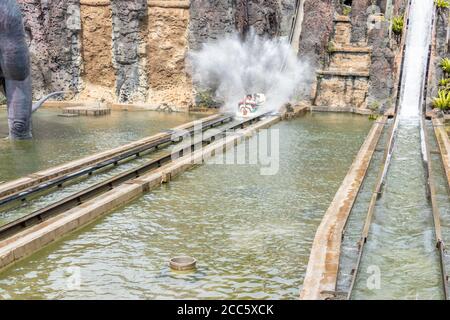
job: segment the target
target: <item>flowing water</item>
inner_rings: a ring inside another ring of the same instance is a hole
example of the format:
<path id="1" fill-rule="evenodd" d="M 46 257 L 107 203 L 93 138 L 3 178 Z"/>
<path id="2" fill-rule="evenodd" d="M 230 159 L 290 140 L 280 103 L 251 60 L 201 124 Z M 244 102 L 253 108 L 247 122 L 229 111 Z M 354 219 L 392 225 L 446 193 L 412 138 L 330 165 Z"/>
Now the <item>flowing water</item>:
<path id="1" fill-rule="evenodd" d="M 295 120 L 278 124 L 274 128 L 280 130 L 280 170 L 274 176 L 262 176 L 258 165 L 205 165 L 187 172 L 164 187 L 159 188 L 80 231 L 44 249 L 0 274 L 0 298 L 48 298 L 79 299 L 83 298 L 194 299 L 228 298 L 245 299 L 294 299 L 298 297 L 316 229 L 372 124 L 364 117 L 339 114 L 314 114 Z M 169 270 L 167 263 L 170 258 L 182 254 L 190 255 L 198 259 L 198 271 L 191 273 L 176 273 Z M 236 153 L 246 153 L 241 146 Z"/>
<path id="2" fill-rule="evenodd" d="M 413 0 L 410 10 L 410 19 L 405 56 L 403 87 L 401 98 L 400 115 L 398 123 L 397 137 L 382 196 L 377 202 L 369 237 L 364 254 L 353 297 L 357 299 L 439 299 L 443 297 L 438 253 L 435 247 L 436 240 L 434 230 L 431 206 L 427 198 L 425 171 L 422 158 L 422 142 L 420 128 L 420 109 L 430 36 L 433 7 L 433 0 Z"/>
<path id="3" fill-rule="evenodd" d="M 13 142 L 3 139 L 8 135 L 7 118 L 6 111 L 0 111 L 0 182 L 15 179 L 34 172 L 119 146 L 179 125 L 196 119 L 199 117 L 181 113 L 169 114 L 163 113 L 142 111 L 136 112 L 112 112 L 111 116 L 99 117 L 82 117 L 70 118 L 58 117 L 59 111 L 42 109 L 33 116 L 33 128 L 34 139 L 29 141 L 19 141 Z"/>

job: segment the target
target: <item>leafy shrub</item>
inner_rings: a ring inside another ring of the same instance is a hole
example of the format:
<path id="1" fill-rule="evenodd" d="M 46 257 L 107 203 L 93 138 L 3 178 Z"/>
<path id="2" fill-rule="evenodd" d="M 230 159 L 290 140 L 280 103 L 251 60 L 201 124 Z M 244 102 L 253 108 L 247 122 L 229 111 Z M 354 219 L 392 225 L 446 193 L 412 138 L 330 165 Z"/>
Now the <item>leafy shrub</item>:
<path id="1" fill-rule="evenodd" d="M 450 78 L 442 78 L 439 82 L 439 89 L 442 90 L 450 91 Z"/>
<path id="2" fill-rule="evenodd" d="M 438 97 L 434 98 L 433 101 L 433 106 L 441 110 L 449 110 L 450 108 L 450 92 L 444 91 L 445 90 L 440 90 L 438 93 Z"/>
<path id="3" fill-rule="evenodd" d="M 448 0 L 435 0 L 434 2 L 437 8 L 440 9 L 446 9 L 450 7 L 450 4 Z"/>
<path id="4" fill-rule="evenodd" d="M 443 60 L 442 58 L 440 65 L 445 74 L 450 74 L 450 59 L 448 58 L 444 58 Z"/>
<path id="5" fill-rule="evenodd" d="M 216 108 L 220 107 L 220 104 L 214 99 L 213 94 L 210 89 L 205 91 L 202 91 L 197 93 L 196 98 L 196 105 L 201 108 Z"/>
<path id="6" fill-rule="evenodd" d="M 402 16 L 396 16 L 393 18 L 392 25 L 392 30 L 395 35 L 399 36 L 402 34 L 404 26 L 404 17 Z"/>

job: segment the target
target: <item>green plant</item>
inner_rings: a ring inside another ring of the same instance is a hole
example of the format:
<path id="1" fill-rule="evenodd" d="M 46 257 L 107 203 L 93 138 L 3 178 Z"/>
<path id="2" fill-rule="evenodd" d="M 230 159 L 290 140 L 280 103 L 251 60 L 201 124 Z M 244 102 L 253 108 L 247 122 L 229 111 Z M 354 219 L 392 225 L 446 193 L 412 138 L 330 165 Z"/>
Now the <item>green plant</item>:
<path id="1" fill-rule="evenodd" d="M 439 11 L 440 10 L 446 9 L 450 7 L 450 4 L 448 0 L 435 0 L 434 2 L 436 7 L 437 7 Z"/>
<path id="2" fill-rule="evenodd" d="M 335 45 L 333 41 L 329 41 L 327 47 L 327 52 L 329 53 L 333 53 L 336 49 Z"/>
<path id="3" fill-rule="evenodd" d="M 379 115 L 375 114 L 370 114 L 372 115 L 369 115 L 368 119 L 371 121 L 376 121 L 378 119 Z"/>
<path id="4" fill-rule="evenodd" d="M 442 90 L 450 91 L 450 78 L 442 78 L 439 82 L 439 89 Z"/>
<path id="5" fill-rule="evenodd" d="M 443 71 L 446 75 L 450 74 L 450 59 L 448 58 L 444 58 L 443 60 L 442 58 L 440 65 Z"/>
<path id="6" fill-rule="evenodd" d="M 402 14 L 401 16 L 397 16 L 393 17 L 392 24 L 392 29 L 393 33 L 397 36 L 399 36 L 403 33 L 404 23 L 404 18 Z"/>
<path id="7" fill-rule="evenodd" d="M 202 108 L 217 108 L 219 104 L 218 103 L 214 98 L 211 90 L 207 90 L 199 92 L 198 91 L 196 98 L 196 105 Z"/>
<path id="8" fill-rule="evenodd" d="M 438 97 L 434 98 L 433 101 L 433 106 L 441 110 L 446 110 L 450 109 L 450 92 L 448 92 L 444 90 L 440 90 L 438 93 Z"/>
<path id="9" fill-rule="evenodd" d="M 7 103 L 6 98 L 3 94 L 4 93 L 0 92 L 0 105 L 5 105 Z"/>
<path id="10" fill-rule="evenodd" d="M 378 101 L 374 101 L 370 103 L 369 108 L 370 110 L 374 111 L 378 111 L 380 109 L 381 103 Z"/>
<path id="11" fill-rule="evenodd" d="M 351 6 L 346 6 L 345 4 L 343 7 L 343 15 L 348 16 L 351 14 L 352 10 Z"/>

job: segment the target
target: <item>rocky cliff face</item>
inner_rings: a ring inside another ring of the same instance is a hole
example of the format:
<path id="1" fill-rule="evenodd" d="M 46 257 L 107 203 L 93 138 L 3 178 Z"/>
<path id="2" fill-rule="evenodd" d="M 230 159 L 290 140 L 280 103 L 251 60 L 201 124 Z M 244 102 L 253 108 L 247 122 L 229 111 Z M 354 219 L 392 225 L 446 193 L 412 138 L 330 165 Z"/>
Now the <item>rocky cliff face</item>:
<path id="1" fill-rule="evenodd" d="M 390 26 L 388 22 L 383 22 L 380 28 L 369 31 L 368 36 L 368 42 L 372 49 L 372 62 L 370 66 L 370 85 L 368 95 L 368 103 L 369 107 L 374 109 L 381 108 L 381 110 L 385 110 L 394 106 L 394 102 L 391 98 L 394 93 L 396 76 L 395 78 L 396 70 L 396 51 L 391 46 L 389 39 L 389 28 Z"/>
<path id="2" fill-rule="evenodd" d="M 30 51 L 32 59 L 32 72 L 34 93 L 36 97 L 41 96 L 44 92 L 61 90 L 72 91 L 78 91 L 81 85 L 80 76 L 82 63 L 81 54 L 81 43 L 80 34 L 81 28 L 79 0 L 53 0 L 52 2 L 35 0 L 18 0 L 21 6 L 24 17 L 24 22 L 27 32 L 30 44 Z"/>
<path id="3" fill-rule="evenodd" d="M 202 43 L 236 31 L 245 34 L 252 27 L 260 35 L 272 37 L 289 35 L 297 1 L 304 4 L 304 16 L 300 38 L 300 58 L 309 60 L 319 68 L 326 62 L 328 43 L 332 36 L 334 14 L 339 5 L 339 0 L 194 0 L 189 1 L 107 0 L 18 0 L 22 6 L 32 54 L 33 77 L 35 97 L 54 90 L 71 90 L 77 93 L 76 98 L 97 100 L 102 99 L 113 102 L 161 104 L 167 103 L 185 107 L 192 103 L 192 85 L 187 71 L 186 58 L 189 49 L 198 50 Z M 371 72 L 375 83 L 374 97 L 378 98 L 378 93 L 382 86 L 383 76 L 392 71 L 391 53 L 382 45 L 374 51 L 374 65 Z M 352 18 L 354 30 L 352 40 L 369 38 L 366 28 L 366 7 L 371 0 L 354 0 Z M 407 0 L 396 0 L 393 4 L 396 9 Z M 374 33 L 369 44 L 380 45 Z M 377 0 L 382 7 L 388 0 Z"/>
<path id="4" fill-rule="evenodd" d="M 369 15 L 370 10 L 367 9 L 372 5 L 372 0 L 355 0 L 352 2 L 352 6 L 351 19 L 353 28 L 352 37 L 352 42 L 357 43 L 363 42 L 367 41 L 367 22 Z M 380 11 L 381 13 L 381 8 Z"/>
<path id="5" fill-rule="evenodd" d="M 197 0 L 191 2 L 190 9 L 190 18 L 189 39 L 190 47 L 194 50 L 201 48 L 201 44 L 209 40 L 217 39 L 227 34 L 232 34 L 235 30 L 235 0 Z"/>
<path id="6" fill-rule="evenodd" d="M 237 31 L 244 35 L 250 28 L 254 28 L 257 33 L 261 35 L 274 36 L 288 36 L 291 26 L 296 0 L 197 0 L 191 1 L 190 14 L 191 18 L 190 23 L 190 44 L 192 49 L 197 49 L 205 42 Z"/>
<path id="7" fill-rule="evenodd" d="M 309 60 L 314 67 L 320 67 L 323 63 L 323 59 L 327 54 L 326 50 L 328 41 L 330 40 L 330 35 L 333 29 L 333 20 L 335 9 L 335 2 L 332 0 L 305 0 L 304 7 L 304 19 L 302 25 L 302 31 L 300 39 L 300 45 L 299 54 L 301 58 Z"/>
<path id="8" fill-rule="evenodd" d="M 141 50 L 144 42 L 142 36 L 147 24 L 146 16 L 147 16 L 147 0 L 126 1 L 120 0 L 111 0 L 113 32 L 113 62 L 116 72 L 116 94 L 119 102 L 145 101 L 148 86 L 144 77 L 145 71 L 141 57 L 145 56 L 145 51 Z"/>
<path id="9" fill-rule="evenodd" d="M 81 36 L 82 42 L 82 50 L 83 68 L 82 72 L 83 88 L 79 98 L 83 100 L 103 100 L 111 102 L 115 101 L 115 87 L 116 79 L 112 56 L 112 13 L 109 5 L 100 5 L 96 6 L 86 5 L 81 5 L 81 10 L 82 32 Z"/>
<path id="10" fill-rule="evenodd" d="M 366 30 L 367 34 L 367 39 L 368 45 L 372 47 L 372 62 L 370 68 L 370 85 L 368 95 L 368 105 L 374 109 L 378 108 L 385 110 L 395 106 L 395 101 L 396 87 L 399 75 L 397 73 L 401 60 L 401 51 L 399 46 L 394 40 L 389 38 L 390 29 L 390 25 L 388 21 L 380 21 L 379 26 L 370 30 Z M 393 9 L 392 14 L 395 16 L 400 15 L 404 15 L 408 0 L 395 0 L 391 3 Z M 378 1 L 378 5 L 384 10 L 388 9 L 386 1 Z"/>
<path id="11" fill-rule="evenodd" d="M 188 53 L 188 32 L 190 17 L 189 10 L 180 7 L 164 8 L 150 7 L 148 13 L 148 25 L 146 41 L 148 51 L 147 58 L 147 73 L 149 88 L 147 99 L 149 103 L 160 105 L 165 103 L 177 106 L 186 107 L 193 103 L 193 90 L 191 80 L 186 67 L 186 57 Z"/>
<path id="12" fill-rule="evenodd" d="M 428 98 L 431 99 L 437 97 L 439 89 L 439 81 L 445 76 L 440 65 L 442 59 L 448 57 L 449 49 L 449 40 L 448 33 L 449 19 L 449 15 L 448 11 L 446 12 L 440 12 L 436 15 L 435 24 L 435 32 L 433 36 L 433 42 L 432 40 L 433 48 L 431 61 L 430 68 L 430 75 L 428 83 L 429 84 L 428 91 Z"/>
<path id="13" fill-rule="evenodd" d="M 268 35 L 273 37 L 279 35 L 281 27 L 281 3 L 277 0 L 236 0 L 236 29 L 242 34 L 246 34 L 252 27 L 258 35 Z"/>

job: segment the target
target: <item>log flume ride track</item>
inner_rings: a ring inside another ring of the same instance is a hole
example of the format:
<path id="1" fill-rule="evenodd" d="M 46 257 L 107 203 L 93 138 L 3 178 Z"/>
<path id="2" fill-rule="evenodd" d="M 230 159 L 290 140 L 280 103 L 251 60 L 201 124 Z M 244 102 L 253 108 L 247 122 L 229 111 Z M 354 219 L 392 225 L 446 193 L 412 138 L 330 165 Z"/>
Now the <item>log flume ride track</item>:
<path id="1" fill-rule="evenodd" d="M 265 113 L 251 118 L 240 121 L 233 121 L 232 115 L 223 115 L 217 118 L 202 123 L 201 129 L 193 126 L 181 134 L 170 130 L 162 137 L 143 146 L 129 150 L 119 155 L 72 173 L 55 178 L 37 186 L 32 187 L 6 197 L 1 200 L 0 204 L 5 205 L 15 201 L 23 201 L 29 197 L 40 194 L 44 191 L 48 192 L 53 188 L 62 186 L 82 176 L 88 176 L 108 166 L 119 166 L 121 162 L 140 156 L 144 153 L 172 144 L 179 143 L 187 134 L 192 136 L 203 131 L 201 139 L 189 139 L 189 143 L 176 150 L 154 159 L 148 161 L 141 165 L 78 192 L 0 227 L 0 240 L 4 240 L 29 228 L 76 207 L 130 181 L 159 168 L 175 159 L 182 157 L 200 147 L 207 145 L 224 136 L 231 131 L 245 128 L 259 121 L 270 114 Z M 207 130 L 215 127 L 215 131 L 208 134 Z"/>

